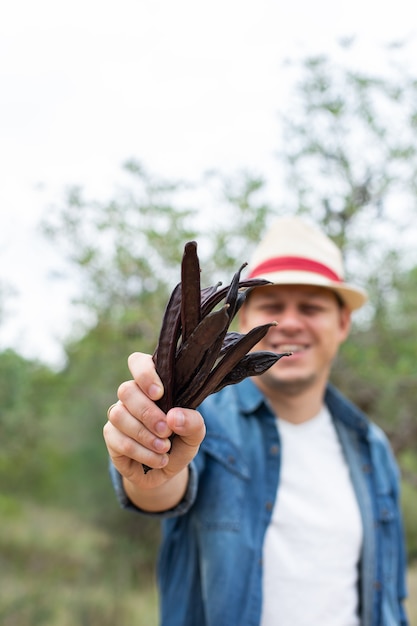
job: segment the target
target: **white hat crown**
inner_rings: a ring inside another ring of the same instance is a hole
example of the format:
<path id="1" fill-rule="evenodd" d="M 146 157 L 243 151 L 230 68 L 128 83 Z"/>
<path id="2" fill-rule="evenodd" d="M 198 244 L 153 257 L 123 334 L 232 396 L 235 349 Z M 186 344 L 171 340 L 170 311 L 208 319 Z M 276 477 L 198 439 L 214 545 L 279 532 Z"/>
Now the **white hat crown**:
<path id="1" fill-rule="evenodd" d="M 341 252 L 331 239 L 318 229 L 297 217 L 284 217 L 276 221 L 260 242 L 253 255 L 249 267 L 250 277 L 264 278 L 275 284 L 294 284 L 315 285 L 329 288 L 337 292 L 351 310 L 357 309 L 365 303 L 367 299 L 366 293 L 361 289 L 345 283 L 343 261 Z"/>

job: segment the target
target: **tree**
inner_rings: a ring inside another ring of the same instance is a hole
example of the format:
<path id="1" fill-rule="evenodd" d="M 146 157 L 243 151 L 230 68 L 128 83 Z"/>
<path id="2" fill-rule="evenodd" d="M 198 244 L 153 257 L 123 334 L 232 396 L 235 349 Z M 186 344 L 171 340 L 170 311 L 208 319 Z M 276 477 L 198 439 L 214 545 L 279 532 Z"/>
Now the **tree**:
<path id="1" fill-rule="evenodd" d="M 322 225 L 344 251 L 349 274 L 361 277 L 377 298 L 391 287 L 391 270 L 408 269 L 417 263 L 417 256 L 413 241 L 407 233 L 416 233 L 417 223 L 416 181 L 417 177 L 417 117 L 415 106 L 417 91 L 417 79 L 407 74 L 402 65 L 389 63 L 385 69 L 389 76 L 369 75 L 336 62 L 323 55 L 302 60 L 297 67 L 300 76 L 288 108 L 289 112 L 283 114 L 283 144 L 286 150 L 280 155 L 286 166 L 290 205 L 299 213 L 307 215 Z M 407 238 L 409 255 L 406 262 L 402 264 Z M 346 41 L 342 48 L 348 52 L 353 45 L 353 41 Z"/>
<path id="2" fill-rule="evenodd" d="M 194 239 L 198 241 L 203 284 L 228 280 L 240 264 L 247 259 L 248 242 L 256 240 L 263 229 L 269 208 L 259 201 L 254 212 L 253 198 L 263 185 L 263 181 L 242 173 L 233 180 L 225 180 L 217 173 L 213 172 L 205 178 L 213 187 L 212 192 L 222 196 L 215 202 L 223 206 L 218 210 L 219 220 L 213 220 L 213 208 L 209 214 L 209 229 L 206 215 L 194 205 L 202 193 L 195 184 L 158 180 L 132 159 L 123 166 L 129 177 L 129 185 L 118 192 L 113 199 L 103 202 L 87 199 L 83 190 L 78 187 L 71 187 L 66 194 L 63 205 L 50 210 L 43 223 L 43 231 L 48 238 L 53 239 L 79 276 L 81 291 L 77 304 L 83 312 L 86 323 L 83 328 L 93 327 L 98 321 L 120 327 L 120 332 L 136 339 L 145 339 L 145 349 L 156 344 L 158 326 L 156 322 L 161 316 L 170 291 L 180 279 L 179 268 L 185 242 Z"/>
<path id="3" fill-rule="evenodd" d="M 45 485 L 50 467 L 51 456 L 48 441 L 44 409 L 48 402 L 49 394 L 44 392 L 50 387 L 54 374 L 42 364 L 26 360 L 10 348 L 0 353 L 0 397 L 1 401 L 0 430 L 1 441 L 5 443 L 0 449 L 0 480 L 2 493 L 15 493 L 30 492 L 35 485 L 38 495 Z"/>

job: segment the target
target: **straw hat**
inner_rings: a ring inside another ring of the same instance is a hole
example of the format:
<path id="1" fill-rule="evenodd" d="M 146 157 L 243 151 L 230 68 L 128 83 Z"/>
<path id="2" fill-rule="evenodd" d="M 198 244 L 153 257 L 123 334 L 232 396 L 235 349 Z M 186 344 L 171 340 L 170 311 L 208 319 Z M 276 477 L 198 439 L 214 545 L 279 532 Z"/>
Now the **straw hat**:
<path id="1" fill-rule="evenodd" d="M 249 277 L 265 278 L 275 284 L 287 284 L 314 285 L 328 288 L 338 293 L 347 306 L 352 311 L 361 307 L 367 301 L 367 295 L 364 290 L 344 282 L 344 273 L 342 256 L 340 251 L 334 243 L 322 232 L 296 217 L 285 217 L 277 220 L 272 226 L 260 243 L 255 251 L 249 264 Z"/>

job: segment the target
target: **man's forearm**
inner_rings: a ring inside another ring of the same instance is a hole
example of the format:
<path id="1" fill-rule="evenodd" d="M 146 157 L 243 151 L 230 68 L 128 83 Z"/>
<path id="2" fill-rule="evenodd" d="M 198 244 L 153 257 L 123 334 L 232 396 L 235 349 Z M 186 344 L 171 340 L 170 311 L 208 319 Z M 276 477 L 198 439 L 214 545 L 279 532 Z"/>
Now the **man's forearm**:
<path id="1" fill-rule="evenodd" d="M 144 511 L 151 512 L 160 512 L 170 510 L 179 504 L 184 497 L 187 489 L 189 477 L 189 469 L 187 467 L 179 473 L 159 487 L 148 489 L 139 488 L 133 483 L 123 477 L 123 484 L 126 494 L 133 504 Z"/>

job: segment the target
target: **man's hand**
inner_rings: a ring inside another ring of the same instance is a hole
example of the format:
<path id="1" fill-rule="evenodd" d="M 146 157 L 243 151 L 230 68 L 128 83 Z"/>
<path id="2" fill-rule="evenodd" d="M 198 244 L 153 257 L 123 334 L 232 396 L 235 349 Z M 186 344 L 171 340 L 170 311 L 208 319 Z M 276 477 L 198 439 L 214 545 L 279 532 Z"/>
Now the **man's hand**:
<path id="1" fill-rule="evenodd" d="M 133 379 L 121 384 L 118 390 L 119 401 L 108 410 L 108 420 L 103 430 L 104 438 L 113 464 L 123 477 L 126 491 L 131 500 L 140 507 L 149 510 L 163 510 L 171 508 L 180 501 L 186 489 L 188 477 L 188 465 L 197 453 L 205 434 L 205 426 L 202 416 L 195 410 L 179 408 L 173 408 L 166 414 L 154 403 L 163 396 L 163 386 L 156 372 L 151 355 L 135 353 L 128 358 L 128 363 Z M 153 468 L 149 473 L 144 473 L 143 464 Z"/>

